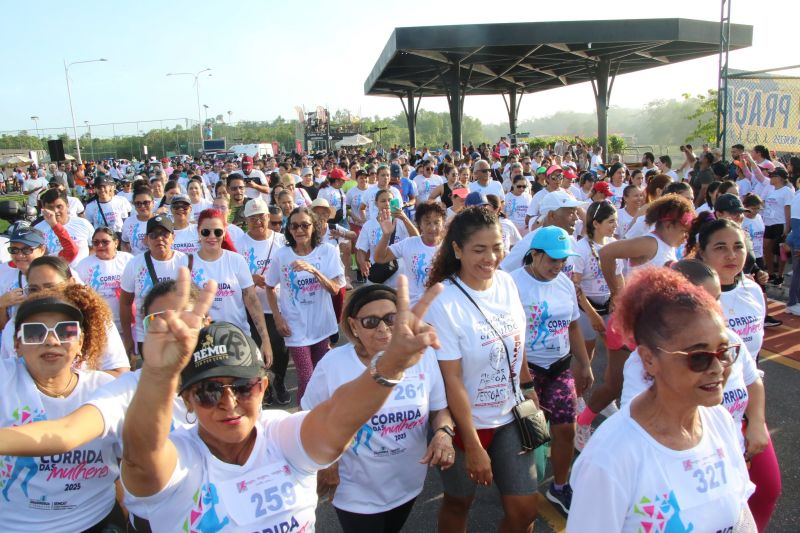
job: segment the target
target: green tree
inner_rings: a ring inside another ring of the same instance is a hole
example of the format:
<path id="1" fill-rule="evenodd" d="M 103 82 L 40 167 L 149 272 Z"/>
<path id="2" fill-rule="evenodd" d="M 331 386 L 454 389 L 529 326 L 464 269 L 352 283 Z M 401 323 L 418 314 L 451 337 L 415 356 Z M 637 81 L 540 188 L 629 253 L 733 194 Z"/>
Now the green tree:
<path id="1" fill-rule="evenodd" d="M 693 101 L 693 111 L 685 118 L 694 122 L 695 127 L 685 139 L 685 143 L 699 139 L 703 142 L 714 143 L 716 140 L 716 123 L 718 110 L 717 101 L 717 90 L 709 89 L 706 95 L 698 95 L 693 98 L 688 94 L 684 92 L 683 97 L 685 101 Z"/>

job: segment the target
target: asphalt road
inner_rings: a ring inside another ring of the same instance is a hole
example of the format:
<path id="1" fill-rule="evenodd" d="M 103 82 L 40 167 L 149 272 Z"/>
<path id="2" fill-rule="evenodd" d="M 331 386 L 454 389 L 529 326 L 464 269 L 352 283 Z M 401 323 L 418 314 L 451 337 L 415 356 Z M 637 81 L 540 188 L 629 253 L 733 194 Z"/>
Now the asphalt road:
<path id="1" fill-rule="evenodd" d="M 794 445 L 800 441 L 800 410 L 793 401 L 787 401 L 800 387 L 800 363 L 794 359 L 800 359 L 800 352 L 796 348 L 800 343 L 800 329 L 796 328 L 800 320 L 788 319 L 787 324 L 776 330 L 767 330 L 767 336 L 779 336 L 790 339 L 791 353 L 785 352 L 762 362 L 760 367 L 765 373 L 764 379 L 767 395 L 767 422 L 771 432 L 782 475 L 783 491 L 768 530 L 771 533 L 793 533 L 800 530 L 800 508 L 797 504 L 796 494 L 800 494 L 800 458 L 794 458 Z M 436 532 L 437 518 L 442 492 L 438 472 L 430 469 L 423 491 L 418 498 L 403 531 L 418 533 Z M 502 511 L 499 496 L 496 490 L 491 488 L 478 488 L 477 496 L 470 513 L 468 532 L 495 532 L 502 517 Z M 535 522 L 534 533 L 564 531 L 565 519 L 541 496 L 539 506 L 539 516 Z M 317 512 L 317 530 L 321 533 L 342 532 L 331 504 L 324 502 L 319 505 Z M 595 376 L 602 376 L 606 362 L 605 352 L 600 348 L 592 363 Z M 287 384 L 294 395 L 296 388 L 294 369 L 290 366 Z M 542 494 L 551 480 L 548 476 L 539 488 Z M 603 416 L 599 416 L 597 422 L 601 424 Z M 297 409 L 293 399 L 292 410 Z M 778 318 L 788 318 L 779 313 Z"/>

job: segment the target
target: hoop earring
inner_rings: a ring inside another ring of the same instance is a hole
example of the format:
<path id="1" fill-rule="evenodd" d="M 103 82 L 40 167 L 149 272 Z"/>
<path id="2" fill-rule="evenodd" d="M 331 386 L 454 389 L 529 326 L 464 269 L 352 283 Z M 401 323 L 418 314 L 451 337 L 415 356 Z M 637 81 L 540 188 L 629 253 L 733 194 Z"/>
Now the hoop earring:
<path id="1" fill-rule="evenodd" d="M 196 414 L 194 421 L 189 420 L 189 415 L 192 414 L 194 414 L 189 411 L 187 411 L 185 417 L 187 424 L 194 425 L 197 421 L 197 419 Z"/>

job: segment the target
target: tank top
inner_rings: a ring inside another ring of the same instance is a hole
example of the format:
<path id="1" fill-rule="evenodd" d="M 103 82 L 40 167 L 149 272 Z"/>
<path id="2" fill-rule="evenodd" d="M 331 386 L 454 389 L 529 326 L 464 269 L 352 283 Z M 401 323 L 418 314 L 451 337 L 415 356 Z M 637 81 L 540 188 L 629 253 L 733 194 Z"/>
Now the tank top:
<path id="1" fill-rule="evenodd" d="M 649 266 L 656 266 L 660 267 L 677 260 L 676 251 L 673 247 L 667 244 L 654 233 L 650 233 L 644 236 L 650 237 L 655 239 L 657 244 L 657 250 L 655 255 L 651 259 L 640 265 L 630 265 L 630 271 Z"/>

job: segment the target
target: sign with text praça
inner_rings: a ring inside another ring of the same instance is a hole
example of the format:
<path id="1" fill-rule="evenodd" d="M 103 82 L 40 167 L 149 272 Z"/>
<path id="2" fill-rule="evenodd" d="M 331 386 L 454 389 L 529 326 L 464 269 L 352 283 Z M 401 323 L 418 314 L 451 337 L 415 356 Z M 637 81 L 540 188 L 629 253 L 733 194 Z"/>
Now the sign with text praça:
<path id="1" fill-rule="evenodd" d="M 749 149 L 759 144 L 778 152 L 800 152 L 800 78 L 763 76 L 754 77 L 735 76 L 728 79 L 727 145 L 742 144 Z"/>

